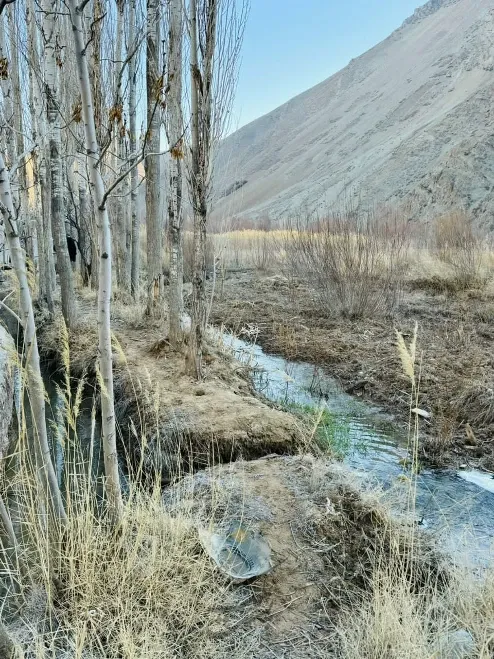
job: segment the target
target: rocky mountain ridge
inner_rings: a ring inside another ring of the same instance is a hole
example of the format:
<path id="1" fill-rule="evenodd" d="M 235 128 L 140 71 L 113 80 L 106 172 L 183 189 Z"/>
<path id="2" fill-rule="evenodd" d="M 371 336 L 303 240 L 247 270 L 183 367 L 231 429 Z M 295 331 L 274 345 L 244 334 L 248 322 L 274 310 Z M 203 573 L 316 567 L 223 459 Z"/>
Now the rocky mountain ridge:
<path id="1" fill-rule="evenodd" d="M 215 218 L 247 217 L 256 218 L 269 216 L 276 220 L 295 213 L 325 209 L 340 204 L 350 196 L 366 204 L 408 204 L 414 216 L 425 219 L 449 209 L 463 207 L 472 212 L 481 224 L 494 228 L 494 84 L 494 8 L 491 0 L 430 0 L 384 41 L 351 62 L 341 71 L 228 137 L 221 145 L 216 158 L 214 212 Z"/>

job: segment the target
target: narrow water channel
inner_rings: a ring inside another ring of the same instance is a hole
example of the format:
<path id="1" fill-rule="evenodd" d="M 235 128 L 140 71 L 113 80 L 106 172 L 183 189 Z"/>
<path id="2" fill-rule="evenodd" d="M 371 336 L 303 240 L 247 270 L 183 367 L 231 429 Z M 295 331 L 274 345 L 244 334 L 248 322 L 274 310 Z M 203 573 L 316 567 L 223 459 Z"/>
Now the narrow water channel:
<path id="1" fill-rule="evenodd" d="M 326 409 L 346 425 L 349 440 L 345 451 L 344 462 L 356 469 L 369 475 L 388 491 L 407 487 L 403 463 L 407 456 L 407 435 L 393 423 L 393 418 L 378 408 L 342 392 L 336 381 L 320 368 L 309 363 L 291 362 L 279 357 L 266 354 L 258 345 L 252 345 L 228 335 L 224 335 L 224 342 L 242 362 L 250 364 L 253 368 L 253 383 L 257 391 L 274 402 L 307 406 L 317 409 Z M 490 475 L 477 471 L 430 470 L 424 469 L 417 478 L 416 517 L 418 523 L 432 533 L 440 548 L 446 551 L 459 563 L 485 564 L 491 562 L 494 545 L 494 480 Z"/>
<path id="2" fill-rule="evenodd" d="M 376 407 L 343 392 L 335 380 L 319 367 L 306 363 L 288 361 L 280 357 L 266 354 L 258 345 L 252 345 L 224 333 L 221 338 L 226 347 L 234 352 L 236 358 L 252 367 L 253 383 L 257 391 L 273 402 L 329 410 L 345 429 L 344 462 L 381 485 L 388 492 L 404 492 L 407 487 L 403 463 L 407 456 L 407 439 L 402 429 L 398 428 L 392 417 Z M 439 546 L 460 563 L 485 564 L 491 562 L 494 546 L 494 479 L 488 474 L 474 470 L 424 470 L 417 477 L 417 488 L 415 518 L 418 524 L 432 533 Z M 99 423 L 93 419 L 91 412 L 93 403 L 91 395 L 83 399 L 77 425 L 77 455 L 69 456 L 70 447 L 62 446 L 58 436 L 64 423 L 63 402 L 57 386 L 57 377 L 51 373 L 44 373 L 44 379 L 50 403 L 47 408 L 52 453 L 63 493 L 65 489 L 65 473 L 68 465 L 79 465 L 86 473 L 90 461 L 92 474 L 100 487 L 103 470 Z M 120 462 L 123 490 L 129 491 L 124 465 Z M 395 502 L 397 513 L 406 513 L 405 507 Z M 398 496 L 392 498 L 393 502 L 401 500 Z"/>

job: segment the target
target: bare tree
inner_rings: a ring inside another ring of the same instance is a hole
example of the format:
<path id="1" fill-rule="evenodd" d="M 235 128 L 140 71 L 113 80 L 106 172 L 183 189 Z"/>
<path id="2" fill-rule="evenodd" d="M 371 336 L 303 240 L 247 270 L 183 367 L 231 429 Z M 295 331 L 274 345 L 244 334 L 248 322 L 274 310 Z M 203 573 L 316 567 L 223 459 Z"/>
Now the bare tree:
<path id="1" fill-rule="evenodd" d="M 124 106 L 122 92 L 122 81 L 124 66 L 122 55 L 123 34 L 125 7 L 123 0 L 116 0 L 117 16 L 115 34 L 114 68 L 113 75 L 114 93 L 113 106 L 110 111 L 112 122 L 110 129 L 114 137 L 114 171 L 120 173 L 125 170 L 127 164 L 126 151 L 126 129 L 124 119 Z M 128 195 L 128 176 L 123 178 L 116 190 L 116 194 L 112 206 L 114 219 L 113 224 L 115 231 L 113 232 L 116 273 L 116 280 L 119 287 L 125 292 L 130 292 L 130 269 L 126 266 L 130 256 L 130 247 L 127 243 L 128 232 L 127 227 L 128 220 L 126 195 Z"/>
<path id="2" fill-rule="evenodd" d="M 203 114 L 204 125 L 201 126 L 200 113 L 201 109 L 199 103 L 203 103 L 204 86 L 199 68 L 197 0 L 190 0 L 189 32 L 190 36 L 191 121 L 191 173 L 189 178 L 194 221 L 193 274 L 193 290 L 191 331 L 187 361 L 188 371 L 199 379 L 202 379 L 202 355 L 203 337 L 206 321 L 205 288 L 206 268 L 205 258 L 206 242 L 206 219 L 207 215 L 205 171 L 207 164 L 204 159 L 204 155 L 210 155 L 201 146 L 201 127 L 203 131 L 203 136 L 209 141 L 209 132 L 207 128 L 207 117 Z M 213 1 L 213 18 L 216 25 L 217 11 L 217 4 Z M 212 35 L 214 41 L 216 37 L 215 28 Z"/>
<path id="3" fill-rule="evenodd" d="M 59 114 L 60 103 L 58 85 L 58 68 L 61 62 L 60 45 L 57 41 L 56 18 L 59 11 L 59 0 L 42 0 L 42 30 L 45 61 L 44 73 L 45 71 L 44 89 L 46 97 L 46 108 L 48 143 L 46 159 L 49 164 L 51 193 L 50 198 L 50 209 L 53 233 L 57 254 L 57 267 L 60 283 L 63 316 L 68 327 L 72 327 L 75 321 L 76 306 L 72 271 L 66 241 L 65 215 L 63 187 L 63 172 L 61 154 L 61 140 Z"/>
<path id="4" fill-rule="evenodd" d="M 82 16 L 85 2 L 78 6 L 74 0 L 68 0 L 71 17 L 82 102 L 82 110 L 85 132 L 86 150 L 93 196 L 94 209 L 98 224 L 100 259 L 99 265 L 98 326 L 99 343 L 98 348 L 98 365 L 101 378 L 101 414 L 106 483 L 106 491 L 109 509 L 115 524 L 121 519 L 123 508 L 117 457 L 113 382 L 110 311 L 112 283 L 112 243 L 108 212 L 106 204 L 107 196 L 100 170 L 100 154 L 97 138 L 83 26 Z"/>
<path id="5" fill-rule="evenodd" d="M 5 38 L 5 29 L 4 16 L 0 14 L 0 82 L 3 102 L 1 107 L 2 111 L 1 122 L 1 148 L 6 153 L 8 162 L 11 167 L 14 162 L 16 157 L 16 149 L 14 128 L 13 95 L 11 76 L 9 74 L 9 69 L 10 65 Z M 6 245 L 5 229 L 3 223 L 0 226 L 0 250 L 1 248 L 0 262 L 5 263 L 9 260 Z"/>
<path id="6" fill-rule="evenodd" d="M 190 170 L 187 174 L 194 221 L 194 255 L 191 335 L 186 360 L 187 371 L 198 379 L 202 378 L 202 347 L 207 314 L 205 292 L 206 266 L 206 229 L 213 149 L 222 134 L 235 87 L 238 56 L 242 40 L 248 8 L 247 0 L 211 0 L 190 0 L 189 7 L 191 114 Z"/>
<path id="7" fill-rule="evenodd" d="M 8 172 L 2 154 L 0 154 L 0 205 L 5 224 L 7 241 L 16 275 L 19 283 L 21 314 L 20 318 L 24 331 L 24 336 L 27 382 L 29 388 L 31 409 L 33 417 L 35 433 L 35 447 L 37 472 L 46 501 L 60 522 L 65 523 L 67 519 L 50 453 L 46 424 L 45 409 L 45 395 L 41 373 L 32 299 L 27 277 L 25 255 L 20 242 L 15 210 L 13 205 Z"/>
<path id="8" fill-rule="evenodd" d="M 133 157 L 137 147 L 136 119 L 137 109 L 136 97 L 137 75 L 137 64 L 138 50 L 136 42 L 136 0 L 130 0 L 129 11 L 129 33 L 127 57 L 130 57 L 129 65 L 129 146 L 131 157 Z M 131 195 L 130 199 L 131 205 L 131 295 L 137 299 L 139 287 L 139 269 L 140 265 L 139 252 L 139 221 L 137 207 L 137 196 L 138 174 L 136 165 L 131 171 Z"/>
<path id="9" fill-rule="evenodd" d="M 11 62 L 11 69 L 10 74 L 12 81 L 13 104 L 17 110 L 13 115 L 13 127 L 15 131 L 16 149 L 18 154 L 21 158 L 18 169 L 18 176 L 21 192 L 26 194 L 26 173 L 22 155 L 25 151 L 23 123 L 23 119 L 20 78 L 19 55 L 20 48 L 19 43 L 21 32 L 20 28 L 17 24 L 17 4 L 14 4 L 6 13 L 8 22 Z M 22 202 L 22 193 L 19 199 Z"/>
<path id="10" fill-rule="evenodd" d="M 159 300 L 162 299 L 162 223 L 160 215 L 160 179 L 161 173 L 160 158 L 157 154 L 146 158 L 145 163 L 146 187 L 147 266 L 148 308 L 148 313 L 154 313 Z M 147 121 L 146 142 L 148 153 L 159 154 L 160 148 L 161 103 L 163 80 L 160 64 L 160 56 L 159 49 L 161 41 L 160 3 L 156 0 L 147 0 L 147 40 L 146 65 Z"/>
<path id="11" fill-rule="evenodd" d="M 102 26 L 105 15 L 106 0 L 93 0 L 93 8 L 92 15 L 90 19 L 90 76 L 94 115 L 95 120 L 97 140 L 99 145 L 103 144 L 104 133 L 103 110 L 102 77 L 101 54 Z M 91 283 L 94 288 L 98 288 L 99 274 L 99 256 L 98 240 L 92 231 L 91 240 Z M 95 225 L 95 217 L 91 223 Z"/>
<path id="12" fill-rule="evenodd" d="M 182 197 L 182 160 L 184 156 L 182 93 L 182 63 L 183 17 L 182 0 L 168 0 L 168 13 L 169 35 L 168 41 L 167 124 L 168 141 L 171 146 L 169 173 L 168 217 L 168 233 L 170 264 L 169 305 L 169 339 L 173 348 L 177 348 L 181 341 L 181 318 L 183 311 L 183 263 L 182 226 L 183 220 Z"/>

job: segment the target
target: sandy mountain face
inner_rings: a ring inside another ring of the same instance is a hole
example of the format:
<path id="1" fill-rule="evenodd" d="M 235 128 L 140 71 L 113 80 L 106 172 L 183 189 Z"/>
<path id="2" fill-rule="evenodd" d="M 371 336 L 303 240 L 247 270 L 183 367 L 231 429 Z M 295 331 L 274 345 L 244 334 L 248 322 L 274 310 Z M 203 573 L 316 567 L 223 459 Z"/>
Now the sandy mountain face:
<path id="1" fill-rule="evenodd" d="M 366 204 L 411 202 L 413 216 L 425 219 L 451 208 L 467 208 L 473 212 L 481 224 L 494 230 L 494 5 L 492 0 L 430 0 L 385 40 L 328 79 L 231 135 L 220 146 L 215 169 L 214 215 L 218 218 L 241 217 L 269 217 L 276 219 L 305 210 L 326 209 L 352 196 Z"/>

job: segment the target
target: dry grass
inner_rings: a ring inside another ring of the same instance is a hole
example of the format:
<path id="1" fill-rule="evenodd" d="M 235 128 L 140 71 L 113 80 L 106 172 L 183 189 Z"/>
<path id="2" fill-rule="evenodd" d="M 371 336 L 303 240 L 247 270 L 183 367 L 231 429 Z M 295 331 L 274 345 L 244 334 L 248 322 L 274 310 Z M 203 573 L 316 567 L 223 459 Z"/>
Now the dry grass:
<path id="1" fill-rule="evenodd" d="M 492 634 L 489 626 L 494 598 L 494 586 L 488 578 L 480 587 L 459 572 L 449 576 L 423 544 L 414 526 L 396 524 L 376 497 L 343 469 L 313 458 L 285 458 L 233 464 L 188 477 L 163 496 L 158 484 L 150 493 L 131 483 L 121 527 L 115 532 L 108 526 L 94 480 L 87 478 L 87 464 L 78 449 L 77 436 L 67 429 L 77 427 L 78 397 L 65 391 L 65 446 L 69 523 L 67 528 L 46 530 L 39 516 L 31 465 L 25 457 L 26 433 L 21 436 L 17 491 L 25 522 L 22 557 L 29 569 L 21 574 L 10 566 L 9 576 L 20 583 L 25 599 L 12 595 L 6 603 L 5 612 L 20 602 L 22 614 L 7 619 L 7 628 L 18 649 L 18 656 L 27 659 L 150 659 L 250 657 L 310 657 L 350 659 L 430 659 L 443 632 L 465 629 L 472 635 L 481 658 L 491 656 Z M 274 552 L 275 570 L 251 586 L 232 587 L 213 567 L 199 545 L 196 526 L 220 525 L 239 516 L 250 524 L 260 525 Z M 416 383 L 416 335 L 408 345 L 400 341 L 405 370 Z M 62 338 L 65 367 L 70 365 L 66 339 Z M 258 620 L 270 620 L 262 630 L 257 630 Z M 447 659 L 453 655 L 435 655 Z"/>
<path id="2" fill-rule="evenodd" d="M 20 466 L 18 494 L 25 522 L 23 556 L 28 568 L 21 576 L 10 569 L 10 577 L 20 582 L 23 598 L 11 594 L 4 603 L 4 610 L 12 610 L 14 605 L 21 607 L 21 617 L 7 616 L 9 633 L 18 647 L 18 656 L 27 659 L 57 658 L 126 659 L 224 656 L 231 645 L 229 639 L 223 641 L 228 626 L 223 612 L 228 601 L 235 605 L 227 584 L 214 570 L 210 561 L 200 548 L 196 531 L 191 520 L 178 514 L 170 515 L 163 506 L 160 488 L 149 494 L 132 485 L 128 493 L 123 521 L 116 533 L 112 530 L 106 519 L 96 494 L 95 482 L 85 476 L 86 464 L 78 453 L 66 467 L 67 510 L 69 521 L 67 528 L 46 530 L 39 516 L 28 462 Z"/>
<path id="3" fill-rule="evenodd" d="M 27 629 L 14 629 L 12 637 L 22 639 L 24 657 L 66 656 L 74 657 L 129 658 L 216 657 L 226 625 L 219 611 L 220 605 L 227 597 L 227 585 L 213 571 L 211 563 L 200 550 L 197 535 L 191 527 L 190 520 L 170 516 L 164 511 L 159 494 L 153 497 L 135 492 L 127 503 L 122 526 L 116 538 L 101 518 L 95 514 L 95 501 L 87 500 L 79 508 L 69 507 L 69 525 L 64 533 L 60 550 L 46 552 L 46 538 L 35 532 L 31 538 L 36 552 L 46 567 L 52 565 L 54 582 L 49 579 L 50 574 L 29 574 L 29 580 L 54 598 L 46 604 L 48 610 L 37 612 L 36 619 L 30 620 L 32 639 L 26 643 Z M 49 614 L 57 621 L 55 625 L 48 625 Z M 39 650 L 41 638 L 47 652 Z"/>
<path id="4" fill-rule="evenodd" d="M 69 371 L 79 375 L 88 371 L 96 356 L 95 319 L 88 313 L 70 347 L 61 326 L 45 327 L 42 343 L 61 357 L 64 409 L 62 434 L 66 459 L 69 524 L 66 530 L 47 528 L 40 517 L 31 464 L 25 459 L 26 429 L 22 427 L 16 487 L 24 519 L 21 557 L 27 572 L 3 553 L 4 581 L 10 582 L 13 591 L 5 601 L 4 615 L 20 656 L 29 659 L 146 659 L 250 657 L 318 657 L 325 659 L 453 659 L 453 653 L 438 642 L 459 629 L 470 634 L 474 644 L 473 656 L 486 659 L 494 654 L 494 571 L 489 570 L 478 580 L 473 573 L 442 567 L 423 545 L 414 525 L 398 525 L 375 499 L 349 483 L 349 475 L 312 458 L 287 458 L 234 464 L 189 476 L 173 489 L 174 505 L 162 500 L 159 478 L 148 480 L 146 491 L 138 483 L 130 484 L 123 523 L 117 534 L 107 525 L 95 478 L 87 478 L 87 463 L 80 452 L 75 433 L 81 398 L 70 390 Z M 131 413 L 135 439 L 142 442 L 156 425 L 163 402 L 159 380 L 171 377 L 175 395 L 180 395 L 177 372 L 148 364 L 171 361 L 167 353 L 151 354 L 150 330 L 144 331 L 143 305 L 133 308 L 119 302 L 113 306 L 113 326 L 128 333 L 125 341 L 115 343 L 117 388 L 124 409 L 131 399 L 139 401 Z M 232 513 L 264 527 L 277 559 L 273 573 L 249 586 L 232 588 L 214 568 L 197 542 L 198 510 L 201 524 L 219 524 Z M 475 411 L 477 423 L 493 422 L 493 390 L 476 380 L 460 392 L 455 406 Z M 417 329 L 408 339 L 398 334 L 399 357 L 411 389 L 410 406 L 418 402 L 421 375 Z M 415 469 L 420 444 L 416 419 L 410 423 L 411 470 L 408 494 L 409 510 L 413 515 Z M 244 239 L 251 264 L 265 247 Z M 238 399 L 228 399 L 226 405 L 237 415 Z M 137 365 L 148 370 L 148 378 L 137 376 Z M 196 398 L 201 402 L 210 393 L 206 386 Z M 85 304 L 94 305 L 94 294 L 87 294 Z M 285 340 L 295 344 L 298 338 L 292 332 Z M 431 258 L 432 268 L 447 266 Z M 230 386 L 238 387 L 241 379 L 230 379 Z M 469 337 L 457 335 L 462 347 Z M 12 612 L 20 603 L 21 616 Z"/>

